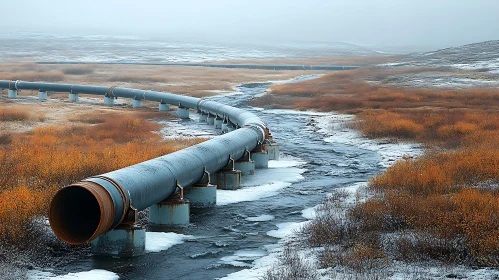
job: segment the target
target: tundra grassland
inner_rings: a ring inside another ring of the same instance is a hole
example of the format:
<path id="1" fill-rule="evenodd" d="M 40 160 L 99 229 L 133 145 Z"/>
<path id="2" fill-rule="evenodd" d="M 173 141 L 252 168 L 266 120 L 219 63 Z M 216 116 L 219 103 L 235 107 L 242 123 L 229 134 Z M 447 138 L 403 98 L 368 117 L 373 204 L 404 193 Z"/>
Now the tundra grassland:
<path id="1" fill-rule="evenodd" d="M 353 121 L 347 125 L 359 130 L 369 138 L 420 142 L 426 149 L 423 156 L 413 159 L 405 158 L 370 180 L 367 188 L 368 200 L 357 199 L 353 206 L 344 211 L 339 209 L 338 194 L 326 199 L 317 214 L 317 218 L 304 228 L 306 243 L 313 247 L 321 248 L 319 263 L 322 268 L 347 267 L 366 277 L 375 277 L 378 269 L 394 261 L 403 261 L 407 263 L 436 262 L 445 265 L 465 265 L 471 267 L 499 267 L 499 261 L 499 122 L 499 88 L 470 87 L 462 89 L 429 87 L 421 88 L 396 86 L 388 82 L 401 75 L 431 75 L 436 72 L 445 72 L 447 76 L 484 78 L 481 73 L 441 68 L 404 68 L 392 69 L 376 67 L 328 74 L 316 79 L 293 84 L 274 85 L 270 93 L 253 102 L 255 106 L 341 112 L 355 114 Z"/>

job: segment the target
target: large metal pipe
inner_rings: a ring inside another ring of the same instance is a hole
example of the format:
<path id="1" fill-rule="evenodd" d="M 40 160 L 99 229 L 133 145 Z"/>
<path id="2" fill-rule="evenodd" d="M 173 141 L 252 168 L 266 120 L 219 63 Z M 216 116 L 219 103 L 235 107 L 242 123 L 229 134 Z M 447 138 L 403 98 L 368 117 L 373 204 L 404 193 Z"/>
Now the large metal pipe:
<path id="1" fill-rule="evenodd" d="M 109 95 L 140 100 L 148 100 L 180 106 L 225 117 L 242 128 L 180 151 L 84 180 L 70 185 L 59 190 L 52 200 L 49 211 L 49 220 L 54 233 L 65 242 L 76 245 L 87 242 L 115 227 L 123 221 L 130 208 L 142 210 L 172 195 L 176 190 L 177 186 L 188 187 L 201 179 L 206 171 L 212 173 L 226 166 L 230 159 L 236 160 L 242 157 L 247 150 L 251 151 L 266 138 L 266 126 L 261 119 L 252 113 L 216 102 L 187 96 L 181 96 L 169 93 L 123 88 L 111 87 L 0 80 L 0 88 L 36 90 L 84 94 Z"/>

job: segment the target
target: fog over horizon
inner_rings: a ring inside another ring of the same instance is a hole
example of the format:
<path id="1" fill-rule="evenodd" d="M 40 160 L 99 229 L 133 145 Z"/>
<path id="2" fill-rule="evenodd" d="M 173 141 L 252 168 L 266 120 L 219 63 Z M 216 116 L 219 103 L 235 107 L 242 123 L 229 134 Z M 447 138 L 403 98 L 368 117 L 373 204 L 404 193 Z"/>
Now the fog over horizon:
<path id="1" fill-rule="evenodd" d="M 305 0 L 290 0 L 286 1 L 268 0 L 239 1 L 223 0 L 204 1 L 200 0 L 169 1 L 149 0 L 138 1 L 122 0 L 99 1 L 95 0 L 77 1 L 57 0 L 38 1 L 32 0 L 11 1 L 12 4 L 0 21 L 1 33 L 24 32 L 35 32 L 57 34 L 85 34 L 122 35 L 196 41 L 281 44 L 292 43 L 320 43 L 343 42 L 367 47 L 393 49 L 406 47 L 421 50 L 426 50 L 456 46 L 483 41 L 499 39 L 499 1 L 491 0 L 427 0 L 413 1 L 387 0 L 376 1 L 370 0 Z"/>

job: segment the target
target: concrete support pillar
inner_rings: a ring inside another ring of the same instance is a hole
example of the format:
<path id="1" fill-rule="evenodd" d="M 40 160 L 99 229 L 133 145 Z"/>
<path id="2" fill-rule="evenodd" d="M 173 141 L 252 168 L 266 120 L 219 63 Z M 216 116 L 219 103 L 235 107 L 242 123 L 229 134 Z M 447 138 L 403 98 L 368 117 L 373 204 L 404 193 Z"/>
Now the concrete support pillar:
<path id="1" fill-rule="evenodd" d="M 217 116 L 214 121 L 215 130 L 216 129 L 221 129 L 222 127 L 223 119 L 221 117 Z"/>
<path id="2" fill-rule="evenodd" d="M 45 91 L 39 91 L 38 94 L 38 99 L 42 101 L 48 100 L 47 99 L 47 92 Z"/>
<path id="3" fill-rule="evenodd" d="M 156 225 L 185 226 L 189 224 L 190 205 L 189 201 L 183 198 L 183 196 L 178 193 L 150 207 L 150 215 L 149 219 L 151 224 Z"/>
<path id="4" fill-rule="evenodd" d="M 146 232 L 145 228 L 132 225 L 122 224 L 124 225 L 119 225 L 114 229 L 111 230 L 91 241 L 91 251 L 94 255 L 117 256 L 121 256 L 130 257 L 144 254 L 145 250 L 145 246 Z"/>
<path id="5" fill-rule="evenodd" d="M 110 97 L 106 96 L 104 98 L 104 104 L 107 105 L 114 105 L 114 101 L 115 101 L 114 97 Z"/>
<path id="6" fill-rule="evenodd" d="M 216 192 L 217 186 L 210 184 L 210 174 L 206 171 L 205 174 L 201 180 L 197 183 L 189 187 L 184 190 L 184 197 L 188 199 L 192 208 L 207 208 L 216 206 Z"/>
<path id="7" fill-rule="evenodd" d="M 159 111 L 161 112 L 165 112 L 170 110 L 170 105 L 165 103 L 160 103 L 159 106 Z"/>
<path id="8" fill-rule="evenodd" d="M 141 108 L 143 105 L 143 100 L 133 99 L 132 102 L 132 107 L 135 108 Z"/>
<path id="9" fill-rule="evenodd" d="M 177 109 L 176 113 L 179 118 L 184 119 L 189 119 L 189 112 L 188 108 L 182 107 L 184 106 L 179 106 Z"/>
<path id="10" fill-rule="evenodd" d="M 234 169 L 234 160 L 230 159 L 230 160 L 226 167 L 216 172 L 214 178 L 215 176 L 215 181 L 217 185 L 217 188 L 227 190 L 231 190 L 238 189 L 240 188 L 241 176 L 241 171 L 239 170 Z"/>
<path id="11" fill-rule="evenodd" d="M 17 98 L 18 90 L 10 89 L 8 91 L 8 98 Z"/>
<path id="12" fill-rule="evenodd" d="M 227 126 L 227 132 L 230 132 L 235 130 L 236 129 L 235 125 L 229 122 Z"/>
<path id="13" fill-rule="evenodd" d="M 261 144 L 258 144 L 256 148 L 251 152 L 251 156 L 255 163 L 255 168 L 258 169 L 263 169 L 268 168 L 268 154 L 265 145 Z"/>
<path id="14" fill-rule="evenodd" d="M 207 121 L 207 114 L 206 114 L 202 112 L 198 112 L 199 116 L 199 122 L 202 123 L 206 123 Z"/>
<path id="15" fill-rule="evenodd" d="M 268 157 L 269 160 L 279 160 L 279 155 L 280 151 L 279 144 L 278 144 L 275 142 L 269 142 L 271 143 L 266 145 L 267 149 Z"/>
<path id="16" fill-rule="evenodd" d="M 241 175 L 245 176 L 248 175 L 253 175 L 255 170 L 255 163 L 251 158 L 251 153 L 247 151 L 246 151 L 244 155 L 239 160 L 235 161 L 234 165 L 234 169 L 240 170 L 241 171 Z"/>
<path id="17" fill-rule="evenodd" d="M 210 125 L 214 125 L 215 117 L 214 115 L 210 114 L 208 114 L 207 119 L 207 123 Z"/>
<path id="18" fill-rule="evenodd" d="M 77 103 L 79 101 L 79 97 L 78 94 L 72 93 L 70 93 L 69 96 L 69 102 Z"/>
<path id="19" fill-rule="evenodd" d="M 222 133 L 227 133 L 228 131 L 228 124 L 229 122 L 227 118 L 223 118 L 225 119 L 223 120 L 221 130 L 222 128 Z"/>

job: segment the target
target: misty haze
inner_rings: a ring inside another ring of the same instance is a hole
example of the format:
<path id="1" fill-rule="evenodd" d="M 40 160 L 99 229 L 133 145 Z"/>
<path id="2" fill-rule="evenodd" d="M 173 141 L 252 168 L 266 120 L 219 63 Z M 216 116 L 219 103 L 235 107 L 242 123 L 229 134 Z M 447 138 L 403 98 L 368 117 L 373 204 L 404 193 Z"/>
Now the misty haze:
<path id="1" fill-rule="evenodd" d="M 499 279 L 499 31 L 499 2 L 490 0 L 460 1 L 333 0 L 177 1 L 103 1 L 21 0 L 5 2 L 0 29 L 0 279 L 447 279 Z"/>

